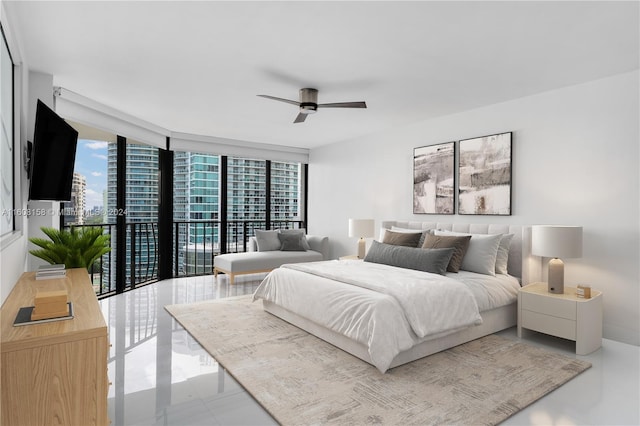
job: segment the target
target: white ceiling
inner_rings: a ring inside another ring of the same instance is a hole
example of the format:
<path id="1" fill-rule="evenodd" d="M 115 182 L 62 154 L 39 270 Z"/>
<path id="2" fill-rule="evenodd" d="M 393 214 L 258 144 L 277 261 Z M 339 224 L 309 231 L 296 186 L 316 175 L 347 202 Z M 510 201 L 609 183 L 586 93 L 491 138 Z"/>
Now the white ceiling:
<path id="1" fill-rule="evenodd" d="M 407 124 L 637 69 L 639 61 L 639 2 L 563 2 L 479 1 L 463 2 L 167 2 L 19 2 L 5 1 L 10 23 L 22 51 L 22 58 L 32 70 L 53 74 L 54 84 L 172 131 L 307 148 L 345 140 Z M 319 102 L 366 101 L 369 109 L 323 109 L 300 124 L 292 123 L 298 112 L 296 106 L 256 97 L 259 93 L 296 100 L 301 87 L 319 88 Z"/>

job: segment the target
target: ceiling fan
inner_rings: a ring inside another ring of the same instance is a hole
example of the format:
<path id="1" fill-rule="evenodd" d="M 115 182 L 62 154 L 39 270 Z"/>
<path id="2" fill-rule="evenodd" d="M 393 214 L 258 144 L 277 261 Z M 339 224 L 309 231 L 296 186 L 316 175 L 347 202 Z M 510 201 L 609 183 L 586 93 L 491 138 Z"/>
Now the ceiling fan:
<path id="1" fill-rule="evenodd" d="M 308 114 L 312 114 L 316 112 L 318 108 L 367 108 L 365 101 L 357 102 L 347 102 L 317 104 L 318 93 L 318 89 L 308 88 L 304 88 L 299 90 L 299 101 L 290 100 L 267 95 L 256 95 L 261 97 L 287 103 L 299 106 L 300 111 L 293 123 L 299 123 L 304 122 Z"/>

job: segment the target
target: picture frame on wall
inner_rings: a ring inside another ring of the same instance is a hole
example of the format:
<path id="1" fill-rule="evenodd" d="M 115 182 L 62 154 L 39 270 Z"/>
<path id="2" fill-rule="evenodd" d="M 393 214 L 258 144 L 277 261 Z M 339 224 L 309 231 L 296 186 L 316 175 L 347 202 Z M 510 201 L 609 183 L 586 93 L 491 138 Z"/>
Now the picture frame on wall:
<path id="1" fill-rule="evenodd" d="M 458 190 L 458 214 L 465 215 L 511 215 L 512 148 L 512 131 L 459 141 Z"/>
<path id="2" fill-rule="evenodd" d="M 415 148 L 413 165 L 414 169 L 413 178 L 413 214 L 455 214 L 455 142 L 448 142 L 439 144 Z"/>

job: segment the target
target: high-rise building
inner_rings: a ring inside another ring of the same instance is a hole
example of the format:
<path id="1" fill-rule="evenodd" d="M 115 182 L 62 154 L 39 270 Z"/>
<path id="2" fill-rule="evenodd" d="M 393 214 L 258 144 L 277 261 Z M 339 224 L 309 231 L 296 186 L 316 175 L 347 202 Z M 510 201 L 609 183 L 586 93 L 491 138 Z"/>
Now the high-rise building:
<path id="1" fill-rule="evenodd" d="M 292 220 L 301 217 L 299 199 L 301 192 L 301 163 L 277 162 L 271 162 L 271 221 L 286 220 Z"/>
<path id="2" fill-rule="evenodd" d="M 158 222 L 158 148 L 152 146 L 131 144 L 127 144 L 126 153 L 126 197 L 125 204 L 127 223 L 147 223 Z M 117 172 L 117 146 L 114 142 L 108 145 L 108 157 L 107 172 L 108 176 L 107 187 L 107 201 L 108 223 L 115 223 Z"/>
<path id="3" fill-rule="evenodd" d="M 230 157 L 228 160 L 228 203 L 227 216 L 228 220 L 233 221 L 241 220 L 248 221 L 264 221 L 266 218 L 265 214 L 266 206 L 265 200 L 266 192 L 266 161 L 242 158 Z"/>
<path id="4" fill-rule="evenodd" d="M 82 225 L 85 221 L 84 212 L 85 214 L 86 186 L 86 178 L 84 175 L 77 173 L 73 173 L 71 193 L 71 198 L 69 202 L 64 202 L 63 206 L 64 212 L 64 225 Z"/>

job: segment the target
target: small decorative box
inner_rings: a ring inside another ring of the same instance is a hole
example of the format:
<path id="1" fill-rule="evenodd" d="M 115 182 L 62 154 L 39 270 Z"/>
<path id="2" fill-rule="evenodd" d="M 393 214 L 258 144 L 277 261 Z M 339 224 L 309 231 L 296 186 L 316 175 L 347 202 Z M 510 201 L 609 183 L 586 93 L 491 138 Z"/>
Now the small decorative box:
<path id="1" fill-rule="evenodd" d="M 579 298 L 591 299 L 591 287 L 587 285 L 578 285 L 576 291 L 576 296 Z"/>

